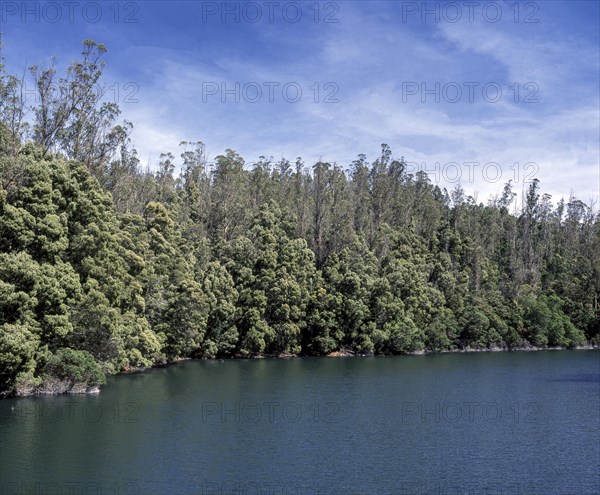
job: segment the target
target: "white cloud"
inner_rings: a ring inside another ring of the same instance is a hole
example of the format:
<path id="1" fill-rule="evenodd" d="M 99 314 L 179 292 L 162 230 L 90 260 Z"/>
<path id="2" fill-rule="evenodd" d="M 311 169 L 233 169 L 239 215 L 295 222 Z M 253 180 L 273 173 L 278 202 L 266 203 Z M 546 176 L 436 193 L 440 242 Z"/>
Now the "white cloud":
<path id="1" fill-rule="evenodd" d="M 251 162 L 261 155 L 294 159 L 301 154 L 309 165 L 320 158 L 347 166 L 359 153 L 367 153 L 371 160 L 378 155 L 381 143 L 387 142 L 396 154 L 433 169 L 435 163 L 470 162 L 497 162 L 502 166 L 502 177 L 496 182 L 485 181 L 480 172 L 471 183 L 463 166 L 463 185 L 468 192 L 478 190 L 480 201 L 499 191 L 507 179 L 523 179 L 525 163 L 535 162 L 543 189 L 557 198 L 573 190 L 582 198 L 599 195 L 598 120 L 597 80 L 590 84 L 578 76 L 597 66 L 594 50 L 574 37 L 557 36 L 549 37 L 543 26 L 439 23 L 424 35 L 395 24 L 387 9 L 366 15 L 360 8 L 344 7 L 344 22 L 327 29 L 303 47 L 304 40 L 296 40 L 297 56 L 287 64 L 272 64 L 267 57 L 247 59 L 235 56 L 201 60 L 191 52 L 154 51 L 154 47 L 136 50 L 141 59 L 151 53 L 158 68 L 153 74 L 150 85 L 141 89 L 139 104 L 125 115 L 136 123 L 134 138 L 142 156 L 156 164 L 160 151 L 176 152 L 179 139 L 205 141 L 210 158 L 231 146 Z M 506 81 L 537 82 L 540 88 L 539 103 L 512 102 L 510 91 L 497 103 L 459 101 L 455 104 L 421 103 L 418 98 L 402 102 L 402 81 L 471 81 L 477 76 L 484 84 L 482 65 L 500 69 Z M 267 102 L 266 92 L 259 103 L 221 103 L 218 95 L 202 101 L 202 83 L 210 82 L 242 83 L 295 82 L 303 88 L 306 98 L 297 103 L 284 102 L 278 93 L 274 103 Z M 339 103 L 314 103 L 309 88 L 315 81 L 321 84 L 332 80 L 339 85 Z M 440 175 L 440 186 L 453 187 Z"/>

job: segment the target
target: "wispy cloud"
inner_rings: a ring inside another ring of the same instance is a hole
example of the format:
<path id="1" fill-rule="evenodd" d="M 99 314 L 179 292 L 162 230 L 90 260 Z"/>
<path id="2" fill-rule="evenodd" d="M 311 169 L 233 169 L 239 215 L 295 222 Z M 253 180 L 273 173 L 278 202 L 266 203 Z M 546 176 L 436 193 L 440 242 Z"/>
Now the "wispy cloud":
<path id="1" fill-rule="evenodd" d="M 526 163 L 533 162 L 544 190 L 559 198 L 573 190 L 584 199 L 599 195 L 599 96 L 598 7 L 585 2 L 578 6 L 586 12 L 578 15 L 571 2 L 539 3 L 538 23 L 514 22 L 509 3 L 499 2 L 505 14 L 499 22 L 488 22 L 476 11 L 475 22 L 464 19 L 456 23 L 417 16 L 403 19 L 403 2 L 339 2 L 334 23 L 314 22 L 311 3 L 301 3 L 305 12 L 301 22 L 286 22 L 277 12 L 273 22 L 222 22 L 218 15 L 203 23 L 200 3 L 141 2 L 139 23 L 96 26 L 79 22 L 68 31 L 50 23 L 36 25 L 25 36 L 22 23 L 4 26 L 7 38 L 18 39 L 10 58 L 31 57 L 46 38 L 54 40 L 44 50 L 58 50 L 57 55 L 72 60 L 78 41 L 100 35 L 109 47 L 107 80 L 134 83 L 139 86 L 138 104 L 121 104 L 124 116 L 135 123 L 133 139 L 144 163 L 157 164 L 160 152 L 177 152 L 179 140 L 204 140 L 211 158 L 231 146 L 251 162 L 261 155 L 294 159 L 300 154 L 308 164 L 322 158 L 346 166 L 361 152 L 375 159 L 383 142 L 390 144 L 395 154 L 424 166 L 441 187 L 453 187 L 456 174 L 442 169 L 447 163 L 496 162 L 501 166 L 501 177 L 496 183 L 476 173 L 469 179 L 467 167 L 461 180 L 467 192 L 479 191 L 481 201 L 500 190 L 504 181 L 514 179 L 519 188 L 532 169 L 521 170 Z M 294 90 L 300 88 L 303 97 L 296 101 Z M 502 93 L 496 102 L 492 96 L 499 87 Z M 463 93 L 452 103 L 457 87 Z"/>

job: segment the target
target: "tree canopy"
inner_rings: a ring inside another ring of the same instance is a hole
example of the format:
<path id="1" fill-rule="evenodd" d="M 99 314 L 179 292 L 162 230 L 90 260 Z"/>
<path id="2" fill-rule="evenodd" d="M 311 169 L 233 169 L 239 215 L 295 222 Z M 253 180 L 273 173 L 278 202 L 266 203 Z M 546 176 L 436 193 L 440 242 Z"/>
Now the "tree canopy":
<path id="1" fill-rule="evenodd" d="M 555 205 L 536 179 L 530 184 L 519 209 L 510 181 L 499 196 L 483 205 L 459 188 L 449 192 L 431 183 L 426 174 L 408 174 L 405 159 L 396 159 L 386 144 L 372 164 L 361 154 L 346 170 L 336 164 L 319 162 L 308 168 L 300 157 L 294 163 L 262 157 L 251 167 L 230 148 L 209 164 L 201 142 L 182 142 L 180 159 L 163 154 L 157 171 L 142 169 L 129 141 L 130 123 L 117 124 L 119 109 L 104 102 L 94 89 L 102 77 L 104 46 L 86 40 L 80 61 L 74 62 L 60 79 L 54 69 L 30 68 L 39 96 L 33 108 L 20 98 L 19 79 L 0 70 L 0 392 L 14 394 L 68 389 L 78 384 L 98 385 L 108 374 L 170 362 L 183 357 L 246 357 L 272 355 L 324 355 L 337 351 L 369 355 L 448 350 L 560 346 L 571 347 L 600 342 L 600 217 L 594 207 L 572 197 Z"/>

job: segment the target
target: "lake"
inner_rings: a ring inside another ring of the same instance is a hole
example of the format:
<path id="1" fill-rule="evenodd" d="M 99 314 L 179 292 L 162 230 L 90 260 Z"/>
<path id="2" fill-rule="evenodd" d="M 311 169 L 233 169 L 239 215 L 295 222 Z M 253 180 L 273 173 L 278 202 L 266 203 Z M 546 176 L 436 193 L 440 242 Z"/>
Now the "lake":
<path id="1" fill-rule="evenodd" d="M 362 358 L 320 358 L 189 361 L 139 374 L 111 377 L 98 395 L 38 397 L 0 401 L 0 494 L 108 494 L 112 495 L 261 494 L 544 494 L 600 494 L 600 350 L 585 351 L 505 352 Z"/>

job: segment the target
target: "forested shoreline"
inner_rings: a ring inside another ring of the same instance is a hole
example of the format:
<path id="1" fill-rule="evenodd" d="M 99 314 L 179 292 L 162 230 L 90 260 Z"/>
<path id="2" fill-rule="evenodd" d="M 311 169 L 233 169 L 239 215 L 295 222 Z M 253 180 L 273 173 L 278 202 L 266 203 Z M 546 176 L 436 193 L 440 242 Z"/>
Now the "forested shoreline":
<path id="1" fill-rule="evenodd" d="M 596 207 L 573 197 L 555 203 L 534 178 L 520 198 L 510 182 L 485 204 L 465 195 L 460 185 L 450 192 L 432 183 L 426 173 L 408 174 L 404 158 L 396 159 L 386 144 L 373 162 L 363 155 L 347 166 L 261 158 L 250 166 L 231 148 L 209 163 L 202 142 L 182 142 L 180 158 L 164 153 L 156 170 L 143 169 L 129 139 L 132 123 L 118 123 L 120 108 L 99 94 L 105 47 L 86 40 L 82 56 L 60 78 L 53 68 L 30 68 L 37 93 L 34 104 L 23 97 L 22 80 L 0 70 L 0 392 L 5 395 L 65 391 L 102 385 L 106 375 L 168 363 L 184 358 L 326 355 L 335 352 L 368 355 L 471 349 L 573 347 L 600 344 L 600 218 Z"/>

